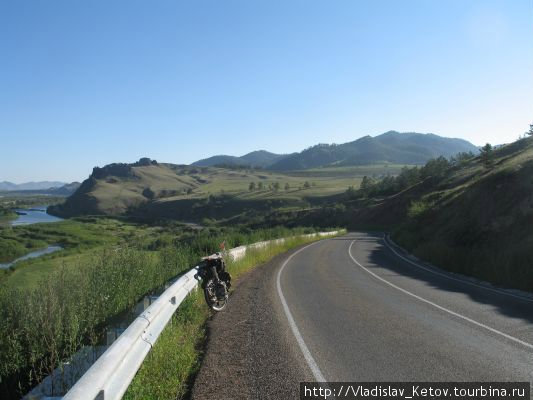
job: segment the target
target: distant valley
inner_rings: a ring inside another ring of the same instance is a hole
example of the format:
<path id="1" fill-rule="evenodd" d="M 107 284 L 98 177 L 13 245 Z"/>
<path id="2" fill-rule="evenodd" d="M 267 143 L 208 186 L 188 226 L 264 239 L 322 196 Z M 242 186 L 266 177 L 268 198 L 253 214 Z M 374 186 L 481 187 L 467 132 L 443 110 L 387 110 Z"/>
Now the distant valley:
<path id="1" fill-rule="evenodd" d="M 29 195 L 36 194 L 44 194 L 58 196 L 68 196 L 75 192 L 80 185 L 79 182 L 66 183 L 57 181 L 50 181 L 30 182 L 18 184 L 10 182 L 4 181 L 0 183 L 0 192 L 7 192 L 12 195 L 16 193 Z"/>

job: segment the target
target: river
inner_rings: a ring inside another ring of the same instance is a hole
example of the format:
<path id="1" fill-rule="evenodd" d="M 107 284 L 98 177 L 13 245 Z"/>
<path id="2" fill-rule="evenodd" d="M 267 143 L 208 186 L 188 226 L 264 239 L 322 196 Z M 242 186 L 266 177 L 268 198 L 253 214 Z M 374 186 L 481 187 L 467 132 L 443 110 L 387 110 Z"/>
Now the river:
<path id="1" fill-rule="evenodd" d="M 56 217 L 51 215 L 46 212 L 46 206 L 38 206 L 28 209 L 15 209 L 14 211 L 18 213 L 18 218 L 9 222 L 9 224 L 13 226 L 22 225 L 27 225 L 36 223 L 51 222 L 57 222 L 62 220 L 62 218 Z"/>
<path id="2" fill-rule="evenodd" d="M 61 221 L 63 219 L 51 215 L 46 212 L 46 206 L 38 206 L 28 209 L 17 209 L 13 210 L 19 215 L 16 219 L 9 221 L 9 224 L 13 226 L 34 224 L 37 223 L 45 223 Z M 62 247 L 57 245 L 51 245 L 46 248 L 34 251 L 27 254 L 8 263 L 0 263 L 0 269 L 8 269 L 17 262 L 38 257 L 47 254 L 62 250 Z"/>
<path id="3" fill-rule="evenodd" d="M 43 255 L 52 253 L 64 249 L 60 246 L 54 245 L 51 245 L 46 248 L 34 251 L 27 254 L 8 263 L 0 263 L 0 269 L 5 269 L 9 268 L 13 265 L 20 261 L 38 257 Z"/>

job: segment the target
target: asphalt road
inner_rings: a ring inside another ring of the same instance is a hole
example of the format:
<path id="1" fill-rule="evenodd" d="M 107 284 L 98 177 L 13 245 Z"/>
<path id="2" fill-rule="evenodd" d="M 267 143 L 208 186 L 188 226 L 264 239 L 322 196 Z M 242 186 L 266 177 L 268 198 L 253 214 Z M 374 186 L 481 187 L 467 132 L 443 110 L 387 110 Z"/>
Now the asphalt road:
<path id="1" fill-rule="evenodd" d="M 422 268 L 404 259 L 402 254 L 389 248 L 380 235 L 354 233 L 339 238 L 324 240 L 281 256 L 245 277 L 233 295 L 227 311 L 215 316 L 210 323 L 211 334 L 205 360 L 197 379 L 193 393 L 199 399 L 205 394 L 224 390 L 227 398 L 296 398 L 298 383 L 303 380 L 360 381 L 533 381 L 533 300 L 489 289 L 440 271 Z M 241 381 L 217 380 L 214 365 L 224 369 L 226 375 L 234 377 L 235 365 L 240 366 Z M 244 347 L 242 335 L 251 339 Z M 219 349 L 230 346 L 231 353 Z M 240 326 L 236 325 L 239 320 L 247 321 Z"/>

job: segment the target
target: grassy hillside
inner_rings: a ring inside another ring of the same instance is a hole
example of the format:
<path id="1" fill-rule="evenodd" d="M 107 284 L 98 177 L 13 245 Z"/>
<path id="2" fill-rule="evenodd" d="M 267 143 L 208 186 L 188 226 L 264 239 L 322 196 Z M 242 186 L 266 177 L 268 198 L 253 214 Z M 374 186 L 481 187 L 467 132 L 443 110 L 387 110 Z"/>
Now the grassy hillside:
<path id="1" fill-rule="evenodd" d="M 156 163 L 149 160 L 142 163 L 128 164 L 112 164 L 102 168 L 96 168 L 91 175 L 65 203 L 50 209 L 52 213 L 62 216 L 95 215 L 127 215 L 152 219 L 157 218 L 172 218 L 190 221 L 201 221 L 206 218 L 218 220 L 235 216 L 253 210 L 261 212 L 272 209 L 289 208 L 305 208 L 324 197 L 336 195 L 345 191 L 350 186 L 358 187 L 363 176 L 371 171 L 374 176 L 399 173 L 400 166 L 387 164 L 364 167 L 349 167 L 296 172 L 289 174 L 283 174 L 270 171 L 242 168 L 223 168 L 190 166 Z"/>
<path id="2" fill-rule="evenodd" d="M 421 258 L 444 268 L 483 279 L 500 285 L 533 291 L 533 138 L 521 140 L 495 150 L 487 163 L 480 157 L 473 158 L 462 165 L 451 166 L 441 177 L 429 177 L 401 192 L 387 197 L 374 196 L 360 202 L 365 206 L 355 207 L 349 211 L 349 218 L 353 227 L 365 227 L 392 230 L 395 240 Z"/>
<path id="3" fill-rule="evenodd" d="M 465 168 L 454 172 L 451 176 L 429 190 L 423 192 L 409 204 L 405 221 L 395 233 L 396 239 L 420 257 L 455 271 L 471 275 L 506 286 L 510 286 L 533 291 L 533 141 L 513 143 L 495 152 L 494 166 L 485 169 L 480 160 L 476 160 Z"/>

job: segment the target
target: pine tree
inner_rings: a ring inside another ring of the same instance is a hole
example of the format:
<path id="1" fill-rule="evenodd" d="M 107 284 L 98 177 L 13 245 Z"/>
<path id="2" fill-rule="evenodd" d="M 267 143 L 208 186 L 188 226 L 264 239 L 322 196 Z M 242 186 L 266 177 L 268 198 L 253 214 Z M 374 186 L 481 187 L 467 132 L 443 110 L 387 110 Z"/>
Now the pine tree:
<path id="1" fill-rule="evenodd" d="M 483 163 L 486 168 L 490 168 L 492 166 L 493 162 L 493 149 L 492 144 L 488 143 L 480 149 L 481 153 L 481 159 Z"/>
<path id="2" fill-rule="evenodd" d="M 368 194 L 368 193 L 374 184 L 374 183 L 373 179 L 365 175 L 362 180 L 361 184 L 360 185 L 360 189 L 363 193 Z"/>

